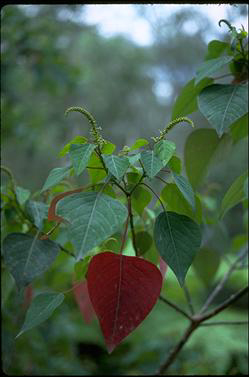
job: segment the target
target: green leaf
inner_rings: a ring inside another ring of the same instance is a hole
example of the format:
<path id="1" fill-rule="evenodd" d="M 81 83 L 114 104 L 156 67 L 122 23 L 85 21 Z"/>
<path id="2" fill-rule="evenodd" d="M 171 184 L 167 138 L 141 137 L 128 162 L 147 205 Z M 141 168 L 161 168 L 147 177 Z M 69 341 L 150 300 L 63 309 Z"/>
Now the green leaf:
<path id="1" fill-rule="evenodd" d="M 154 238 L 156 246 L 162 258 L 174 272 L 181 286 L 183 286 L 187 272 L 192 263 L 192 262 L 201 243 L 201 234 L 199 226 L 192 220 L 189 217 L 172 212 L 165 212 L 160 213 L 156 220 L 154 230 Z"/>
<path id="2" fill-rule="evenodd" d="M 201 112 L 207 119 L 209 121 L 213 128 L 215 128 L 219 136 L 223 134 L 226 129 L 238 119 L 248 112 L 248 90 L 247 86 L 243 85 L 227 85 L 215 84 L 205 88 L 204 88 L 198 97 L 198 105 Z"/>
<path id="3" fill-rule="evenodd" d="M 160 197 L 163 202 L 167 207 L 167 210 L 178 213 L 179 214 L 185 215 L 189 217 L 199 224 L 202 222 L 202 207 L 201 202 L 198 196 L 196 195 L 195 194 L 196 207 L 196 211 L 193 211 L 192 207 L 190 205 L 186 200 L 177 186 L 173 183 L 168 183 L 164 188 L 161 193 Z"/>
<path id="4" fill-rule="evenodd" d="M 136 188 L 133 192 L 131 198 L 132 207 L 141 217 L 142 215 L 144 210 L 150 202 L 152 198 L 152 196 L 150 192 L 144 187 L 140 185 L 136 187 Z"/>
<path id="5" fill-rule="evenodd" d="M 140 138 L 142 139 L 137 139 L 135 143 L 130 147 L 130 151 L 132 151 L 140 148 L 145 145 L 149 144 L 149 142 L 145 139 L 144 139 Z"/>
<path id="6" fill-rule="evenodd" d="M 245 194 L 245 196 L 248 200 L 248 177 L 247 177 L 244 183 L 243 189 Z"/>
<path id="7" fill-rule="evenodd" d="M 105 144 L 104 144 L 101 150 L 101 153 L 104 154 L 112 154 L 116 148 L 116 145 L 112 144 L 114 143 L 108 142 Z"/>
<path id="8" fill-rule="evenodd" d="M 41 191 L 42 192 L 57 184 L 58 183 L 64 178 L 69 175 L 69 173 L 71 166 L 66 166 L 68 167 L 56 168 L 52 169 L 46 181 L 45 182 L 43 187 Z"/>
<path id="9" fill-rule="evenodd" d="M 202 63 L 197 70 L 197 74 L 195 80 L 195 84 L 198 84 L 202 79 L 211 75 L 215 72 L 222 68 L 224 66 L 231 62 L 234 58 L 233 56 L 224 56 L 222 57 L 221 57 L 209 60 Z"/>
<path id="10" fill-rule="evenodd" d="M 175 143 L 170 141 L 164 140 L 162 140 L 155 144 L 154 148 L 154 152 L 155 156 L 159 158 L 162 162 L 164 167 L 167 164 L 173 155 L 175 151 L 176 147 Z"/>
<path id="11" fill-rule="evenodd" d="M 218 40 L 212 40 L 208 45 L 208 52 L 206 56 L 205 55 L 205 60 L 209 60 L 217 58 L 228 48 L 229 48 L 229 44 Z"/>
<path id="12" fill-rule="evenodd" d="M 70 239 L 76 250 L 77 260 L 83 258 L 86 253 L 98 245 L 107 238 L 117 231 L 127 218 L 127 210 L 125 206 L 118 201 L 100 192 L 87 192 L 85 193 L 77 193 L 63 198 L 57 205 L 57 214 L 70 222 L 69 229 L 69 233 Z"/>
<path id="13" fill-rule="evenodd" d="M 202 247 L 198 252 L 193 262 L 193 266 L 197 274 L 206 286 L 209 287 L 211 286 L 219 267 L 220 263 L 220 256 L 218 252 L 214 250 L 210 249 L 206 247 Z"/>
<path id="14" fill-rule="evenodd" d="M 137 154 L 129 156 L 126 157 L 129 159 L 130 164 L 132 164 L 132 165 L 136 163 L 141 157 L 141 155 L 142 154 L 138 153 Z"/>
<path id="15" fill-rule="evenodd" d="M 215 131 L 211 129 L 200 129 L 192 132 L 187 139 L 184 150 L 184 156 L 186 171 L 190 183 L 194 190 L 200 185 L 203 179 L 206 174 L 209 164 L 214 154 L 218 147 L 220 140 L 217 135 Z"/>
<path id="16" fill-rule="evenodd" d="M 135 234 L 136 243 L 136 247 L 138 252 L 138 256 L 141 256 L 145 254 L 151 247 L 153 243 L 153 240 L 150 234 L 146 231 L 140 231 Z"/>
<path id="17" fill-rule="evenodd" d="M 84 257 L 84 260 L 81 260 L 76 263 L 75 264 L 74 268 L 75 276 L 75 280 L 77 281 L 81 280 L 85 277 L 88 267 L 90 261 L 92 257 L 91 255 Z"/>
<path id="18" fill-rule="evenodd" d="M 38 295 L 33 299 L 29 308 L 26 315 L 24 323 L 20 331 L 16 337 L 18 337 L 26 331 L 37 326 L 49 318 L 57 307 L 63 302 L 64 298 L 64 294 L 60 293 L 43 293 Z"/>
<path id="19" fill-rule="evenodd" d="M 17 186 L 15 190 L 16 191 L 16 195 L 17 199 L 20 204 L 21 205 L 22 205 L 27 201 L 30 196 L 31 193 L 30 190 L 22 188 L 23 187 Z"/>
<path id="20" fill-rule="evenodd" d="M 3 240 L 3 254 L 6 265 L 13 276 L 18 287 L 22 287 L 27 285 L 34 279 L 46 271 L 54 261 L 60 249 L 56 243 L 50 240 L 40 240 L 27 234 L 17 233 L 11 233 Z"/>
<path id="21" fill-rule="evenodd" d="M 247 137 L 248 135 L 248 113 L 236 121 L 230 126 L 230 132 L 234 143 L 236 143 L 243 138 Z"/>
<path id="22" fill-rule="evenodd" d="M 195 210 L 196 205 L 195 202 L 195 196 L 192 188 L 187 179 L 184 177 L 175 173 L 173 173 L 173 176 L 176 184 L 179 189 L 185 198 L 194 210 Z"/>
<path id="23" fill-rule="evenodd" d="M 93 153 L 90 158 L 88 165 L 89 168 L 87 170 L 92 184 L 95 184 L 104 179 L 107 175 L 102 164 L 100 160 L 95 153 Z"/>
<path id="24" fill-rule="evenodd" d="M 174 172 L 178 174 L 180 174 L 182 169 L 182 163 L 180 158 L 174 155 L 175 156 L 172 156 L 167 165 L 167 167 L 168 167 Z"/>
<path id="25" fill-rule="evenodd" d="M 223 218 L 226 212 L 244 199 L 246 196 L 244 189 L 244 187 L 246 180 L 248 176 L 248 172 L 245 172 L 245 173 L 238 177 L 237 178 L 232 184 L 226 193 L 222 201 L 221 205 L 220 218 Z"/>
<path id="26" fill-rule="evenodd" d="M 43 223 L 46 218 L 47 218 L 48 214 L 48 210 L 49 206 L 42 202 L 34 201 L 30 200 L 26 203 L 26 207 L 25 208 L 27 213 L 31 219 L 34 224 L 35 224 L 37 228 L 41 230 L 43 227 Z"/>
<path id="27" fill-rule="evenodd" d="M 69 152 L 71 144 L 85 144 L 87 142 L 87 138 L 86 138 L 82 136 L 77 136 L 75 137 L 68 143 L 63 147 L 59 153 L 59 157 L 63 157 Z"/>
<path id="28" fill-rule="evenodd" d="M 154 155 L 156 154 L 152 151 L 144 151 L 142 152 L 141 153 L 141 160 L 143 164 L 145 171 L 149 178 L 153 178 L 163 167 L 163 164 L 159 158 Z"/>
<path id="29" fill-rule="evenodd" d="M 199 84 L 195 86 L 195 80 L 193 79 L 189 81 L 181 91 L 176 100 L 173 107 L 172 114 L 172 120 L 176 119 L 176 118 L 188 115 L 198 110 L 197 99 L 198 94 L 207 86 L 213 83 L 213 79 L 209 78 L 204 78 Z"/>
<path id="30" fill-rule="evenodd" d="M 109 172 L 113 175 L 119 180 L 122 178 L 129 166 L 129 161 L 127 157 L 121 157 L 113 155 L 106 155 L 108 156 L 103 155 L 103 159 L 107 168 L 108 168 Z"/>
<path id="31" fill-rule="evenodd" d="M 81 174 L 86 167 L 89 160 L 93 151 L 96 147 L 96 145 L 92 144 L 87 144 L 81 145 L 71 144 L 70 148 L 70 152 L 69 152 L 72 163 L 77 176 L 78 175 Z"/>

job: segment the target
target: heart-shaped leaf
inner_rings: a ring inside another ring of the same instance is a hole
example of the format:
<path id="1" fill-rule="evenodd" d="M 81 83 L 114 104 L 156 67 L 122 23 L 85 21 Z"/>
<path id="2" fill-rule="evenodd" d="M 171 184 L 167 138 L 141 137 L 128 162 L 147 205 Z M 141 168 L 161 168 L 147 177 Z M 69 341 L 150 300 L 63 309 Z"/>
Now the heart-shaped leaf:
<path id="1" fill-rule="evenodd" d="M 43 227 L 43 223 L 46 218 L 47 218 L 48 214 L 48 205 L 44 204 L 46 203 L 30 200 L 26 203 L 26 209 L 27 213 L 30 217 L 36 226 L 37 228 L 41 230 Z"/>
<path id="2" fill-rule="evenodd" d="M 144 151 L 142 152 L 141 153 L 141 160 L 143 164 L 145 171 L 149 178 L 153 178 L 163 167 L 164 166 L 161 160 L 157 157 L 155 155 L 154 151 Z"/>
<path id="3" fill-rule="evenodd" d="M 83 281 L 85 282 L 77 283 L 77 282 L 73 284 L 73 292 L 77 303 L 79 307 L 83 317 L 86 324 L 90 324 L 95 314 L 91 301 L 89 297 L 88 289 L 87 285 L 87 281 Z"/>
<path id="4" fill-rule="evenodd" d="M 92 144 L 85 144 L 81 145 L 71 144 L 70 148 L 70 152 L 69 152 L 72 163 L 77 176 L 78 175 L 81 174 L 86 167 L 89 160 L 93 151 L 96 147 L 96 145 Z"/>
<path id="5" fill-rule="evenodd" d="M 84 144 L 88 141 L 87 140 L 85 137 L 81 136 L 75 136 L 77 137 L 73 137 L 75 138 L 73 139 L 63 147 L 59 153 L 59 157 L 63 157 L 69 152 L 70 148 L 71 145 L 74 144 Z"/>
<path id="6" fill-rule="evenodd" d="M 167 140 L 162 140 L 155 144 L 154 148 L 154 152 L 155 156 L 159 158 L 162 162 L 164 166 L 167 164 L 173 155 L 174 151 L 175 151 L 176 147 L 175 143 Z"/>
<path id="7" fill-rule="evenodd" d="M 60 249 L 56 243 L 50 240 L 40 240 L 27 234 L 17 233 L 11 233 L 3 240 L 3 252 L 4 260 L 8 268 L 15 279 L 17 286 L 20 287 L 28 285 L 32 280 L 46 271 L 54 261 Z"/>
<path id="8" fill-rule="evenodd" d="M 102 156 L 107 168 L 108 168 L 109 172 L 113 175 L 119 180 L 122 178 L 128 168 L 130 163 L 128 158 L 127 157 L 123 157 L 111 155 L 104 155 Z"/>
<path id="9" fill-rule="evenodd" d="M 233 60 L 234 57 L 232 56 L 225 56 L 221 57 L 209 60 L 202 63 L 197 70 L 197 76 L 196 74 L 195 84 L 197 84 L 204 78 L 211 75 Z"/>
<path id="10" fill-rule="evenodd" d="M 20 331 L 17 336 L 18 337 L 24 332 L 38 325 L 48 319 L 52 314 L 57 307 L 63 302 L 64 298 L 64 294 L 60 293 L 43 293 L 36 296 L 33 300 L 27 312 L 24 323 Z"/>
<path id="11" fill-rule="evenodd" d="M 196 206 L 195 203 L 195 196 L 192 188 L 190 184 L 186 178 L 182 176 L 175 173 L 173 173 L 173 176 L 176 184 L 179 189 L 185 198 L 191 206 L 194 211 Z"/>
<path id="12" fill-rule="evenodd" d="M 181 286 L 183 286 L 187 272 L 192 262 L 201 243 L 201 234 L 199 226 L 192 220 L 189 217 L 172 212 L 165 212 L 160 213 L 156 220 L 154 230 L 154 240 L 159 253 L 163 259 L 174 272 Z"/>
<path id="13" fill-rule="evenodd" d="M 41 192 L 42 192 L 57 184 L 58 183 L 69 174 L 69 169 L 70 171 L 71 166 L 66 166 L 68 167 L 56 168 L 52 169 L 42 188 Z"/>
<path id="14" fill-rule="evenodd" d="M 209 121 L 213 128 L 215 128 L 219 136 L 223 134 L 226 129 L 238 119 L 248 112 L 248 87 L 245 85 L 227 85 L 215 84 L 204 88 L 198 97 L 198 102 L 199 108 L 201 112 L 207 119 Z"/>
<path id="15" fill-rule="evenodd" d="M 127 210 L 125 206 L 117 200 L 111 198 L 101 192 L 86 192 L 73 194 L 62 199 L 57 205 L 57 214 L 70 222 L 69 229 L 69 235 L 72 242 L 76 249 L 77 260 L 81 259 L 86 253 L 116 232 L 126 219 L 127 215 Z"/>
<path id="16" fill-rule="evenodd" d="M 104 252 L 92 257 L 87 274 L 87 279 L 89 295 L 102 330 L 109 353 L 142 322 L 153 308 L 159 296 L 162 285 L 162 276 L 158 268 L 151 263 L 141 258 L 137 257 L 126 256 L 109 252 Z"/>

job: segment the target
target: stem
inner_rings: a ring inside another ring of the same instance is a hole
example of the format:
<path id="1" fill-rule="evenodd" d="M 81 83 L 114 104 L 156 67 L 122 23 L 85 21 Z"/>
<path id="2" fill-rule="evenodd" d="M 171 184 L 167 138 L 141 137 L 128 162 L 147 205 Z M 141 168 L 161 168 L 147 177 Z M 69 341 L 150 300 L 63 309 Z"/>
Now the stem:
<path id="1" fill-rule="evenodd" d="M 224 286 L 226 282 L 229 278 L 232 273 L 236 268 L 239 261 L 244 258 L 247 252 L 247 248 L 243 249 L 242 249 L 237 258 L 231 266 L 223 278 L 210 295 L 201 309 L 199 313 L 200 314 L 206 311 L 206 310 L 211 303 Z"/>
<path id="2" fill-rule="evenodd" d="M 162 201 L 155 191 L 148 185 L 143 182 L 139 183 L 142 184 L 149 188 L 157 198 L 159 201 L 164 211 L 166 212 L 164 205 Z"/>
<path id="3" fill-rule="evenodd" d="M 184 283 L 183 288 L 185 295 L 190 311 L 191 315 L 194 315 L 194 310 L 191 297 L 188 290 L 186 285 Z"/>
<path id="4" fill-rule="evenodd" d="M 203 323 L 199 325 L 202 326 L 206 326 L 223 325 L 243 325 L 247 324 L 248 326 L 248 321 L 215 321 L 217 322 L 213 322 Z"/>
<path id="5" fill-rule="evenodd" d="M 162 301 L 173 308 L 187 318 L 192 321 L 192 318 L 183 310 L 175 304 L 165 298 L 160 295 L 159 298 Z"/>
<path id="6" fill-rule="evenodd" d="M 125 229 L 123 234 L 121 246 L 120 250 L 120 254 L 122 254 L 126 238 L 128 227 L 130 214 L 128 212 L 127 221 L 126 219 Z"/>
<path id="7" fill-rule="evenodd" d="M 139 253 L 136 246 L 135 230 L 134 227 L 133 218 L 131 202 L 131 198 L 130 194 L 127 195 L 128 207 L 128 211 L 130 220 L 130 224 L 132 237 L 132 241 L 133 247 L 135 251 L 136 256 L 140 255 L 139 254 Z"/>

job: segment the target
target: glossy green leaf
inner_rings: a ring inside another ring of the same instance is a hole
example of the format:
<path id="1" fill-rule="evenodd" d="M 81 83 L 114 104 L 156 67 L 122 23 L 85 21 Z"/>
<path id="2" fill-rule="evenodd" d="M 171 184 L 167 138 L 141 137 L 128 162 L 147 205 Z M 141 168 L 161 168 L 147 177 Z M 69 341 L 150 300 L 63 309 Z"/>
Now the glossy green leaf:
<path id="1" fill-rule="evenodd" d="M 244 115 L 248 112 L 248 87 L 245 85 L 227 85 L 215 84 L 207 87 L 202 90 L 198 97 L 198 105 L 201 112 L 207 119 L 220 136 L 238 119 Z"/>
<path id="2" fill-rule="evenodd" d="M 89 160 L 93 151 L 96 147 L 96 145 L 92 144 L 86 144 L 82 145 L 78 144 L 71 144 L 70 149 L 69 155 L 76 174 L 77 175 L 81 174 L 86 167 Z"/>
<path id="3" fill-rule="evenodd" d="M 208 60 L 218 58 L 229 46 L 229 44 L 218 40 L 212 40 L 208 45 L 208 52 L 206 56 L 205 55 L 205 60 Z"/>
<path id="4" fill-rule="evenodd" d="M 155 154 L 153 151 L 145 151 L 141 152 L 141 160 L 143 164 L 145 171 L 149 178 L 153 178 L 163 167 L 163 163 L 161 161 Z"/>
<path id="5" fill-rule="evenodd" d="M 211 129 L 199 129 L 192 132 L 187 139 L 184 150 L 184 156 L 186 171 L 189 181 L 194 190 L 200 185 L 203 179 L 207 172 L 208 167 L 214 154 L 218 147 L 220 140 L 217 135 L 215 131 Z"/>
<path id="6" fill-rule="evenodd" d="M 41 192 L 43 192 L 48 189 L 60 182 L 62 179 L 69 175 L 69 173 L 71 166 L 66 166 L 68 167 L 56 168 L 52 169 L 47 179 L 46 180 L 42 189 Z"/>
<path id="7" fill-rule="evenodd" d="M 20 204 L 21 205 L 22 205 L 27 201 L 30 196 L 31 193 L 30 190 L 22 188 L 23 187 L 17 186 L 15 190 L 17 199 Z"/>
<path id="8" fill-rule="evenodd" d="M 31 219 L 38 229 L 42 230 L 44 220 L 47 218 L 48 214 L 48 210 L 49 206 L 42 202 L 35 201 L 31 200 L 29 200 L 26 204 L 25 208 L 27 213 Z"/>
<path id="9" fill-rule="evenodd" d="M 195 196 L 192 188 L 190 184 L 186 178 L 182 176 L 175 173 L 173 173 L 174 180 L 177 186 L 185 198 L 194 210 L 195 210 L 196 205 L 195 202 Z"/>
<path id="10" fill-rule="evenodd" d="M 167 140 L 162 140 L 155 144 L 154 149 L 154 153 L 156 157 L 158 157 L 162 162 L 164 167 L 167 164 L 173 155 L 175 151 L 176 147 L 175 143 Z"/>
<path id="11" fill-rule="evenodd" d="M 86 138 L 82 136 L 77 136 L 75 137 L 68 143 L 63 147 L 59 153 L 59 157 L 64 157 L 68 152 L 69 154 L 70 146 L 73 144 L 85 144 L 87 142 L 87 138 Z"/>
<path id="12" fill-rule="evenodd" d="M 100 192 L 86 192 L 84 193 L 77 193 L 63 198 L 57 205 L 57 214 L 69 221 L 69 237 L 76 250 L 77 260 L 83 258 L 86 254 L 89 251 L 116 232 L 126 219 L 127 217 L 127 210 L 125 206 L 118 201 Z"/>
<path id="13" fill-rule="evenodd" d="M 195 84 L 198 84 L 202 79 L 207 77 L 211 75 L 232 61 L 234 57 L 232 56 L 224 56 L 222 57 L 221 57 L 209 60 L 202 63 L 197 70 L 197 72 L 195 80 Z"/>
<path id="14" fill-rule="evenodd" d="M 107 175 L 105 171 L 102 163 L 95 153 L 93 153 L 90 158 L 88 165 L 89 168 L 87 170 L 92 184 L 95 184 L 99 182 L 104 179 Z"/>
<path id="15" fill-rule="evenodd" d="M 133 192 L 131 198 L 132 207 L 141 217 L 142 215 L 144 210 L 148 205 L 150 202 L 152 198 L 152 195 L 144 186 L 140 185 L 136 187 L 136 188 Z"/>
<path id="16" fill-rule="evenodd" d="M 54 261 L 60 249 L 56 243 L 50 240 L 40 240 L 27 234 L 17 233 L 11 233 L 3 240 L 3 254 L 5 263 L 15 280 L 18 287 L 22 287 L 27 285 L 34 279 L 46 271 Z"/>
<path id="17" fill-rule="evenodd" d="M 195 85 L 195 80 L 193 79 L 188 82 L 181 91 L 176 100 L 173 107 L 172 114 L 172 120 L 176 119 L 176 118 L 188 115 L 198 110 L 197 99 L 198 94 L 202 91 L 202 89 L 211 84 L 212 84 L 213 80 L 214 79 L 209 78 L 205 78 L 197 85 Z"/>
<path id="18" fill-rule="evenodd" d="M 149 143 L 146 139 L 140 138 L 142 139 L 137 139 L 135 143 L 130 147 L 130 151 L 132 151 L 140 148 L 145 145 L 149 144 Z"/>
<path id="19" fill-rule="evenodd" d="M 174 272 L 181 286 L 183 286 L 187 272 L 192 263 L 198 249 L 201 243 L 201 232 L 199 226 L 192 220 L 189 217 L 172 212 L 165 212 L 160 213 L 156 220 L 154 230 L 154 238 L 156 246 L 162 258 Z"/>
<path id="20" fill-rule="evenodd" d="M 174 172 L 178 174 L 180 174 L 182 169 L 182 163 L 180 158 L 174 155 L 175 156 L 172 156 L 167 165 L 168 169 L 169 168 Z"/>
<path id="21" fill-rule="evenodd" d="M 33 299 L 31 304 L 26 314 L 25 320 L 23 325 L 20 331 L 17 336 L 18 337 L 26 331 L 31 329 L 37 326 L 49 318 L 57 307 L 63 302 L 64 298 L 64 294 L 60 293 L 43 293 L 38 295 Z"/>
<path id="22" fill-rule="evenodd" d="M 112 155 L 103 155 L 103 159 L 107 168 L 108 168 L 109 172 L 113 175 L 119 180 L 122 178 L 129 166 L 129 160 L 127 157 L 123 157 Z"/>
<path id="23" fill-rule="evenodd" d="M 161 193 L 160 197 L 163 202 L 168 210 L 180 214 L 185 215 L 189 217 L 199 224 L 202 222 L 202 206 L 199 198 L 196 194 L 195 196 L 196 208 L 195 212 L 190 205 L 186 200 L 181 192 L 177 186 L 173 183 L 168 183 L 163 189 Z"/>
<path id="24" fill-rule="evenodd" d="M 220 263 L 220 255 L 217 251 L 210 249 L 206 247 L 202 247 L 198 252 L 193 262 L 193 266 L 197 274 L 206 286 L 208 287 L 212 285 L 214 279 L 219 267 Z"/>
<path id="25" fill-rule="evenodd" d="M 240 118 L 230 126 L 230 133 L 232 137 L 234 143 L 236 143 L 243 138 L 247 137 L 248 135 L 248 113 L 242 117 Z"/>
<path id="26" fill-rule="evenodd" d="M 244 190 L 244 186 L 248 176 L 248 172 L 246 172 L 240 176 L 235 180 L 227 191 L 222 201 L 221 206 L 220 217 L 222 218 L 229 209 L 233 207 L 240 202 L 246 197 L 246 194 Z"/>

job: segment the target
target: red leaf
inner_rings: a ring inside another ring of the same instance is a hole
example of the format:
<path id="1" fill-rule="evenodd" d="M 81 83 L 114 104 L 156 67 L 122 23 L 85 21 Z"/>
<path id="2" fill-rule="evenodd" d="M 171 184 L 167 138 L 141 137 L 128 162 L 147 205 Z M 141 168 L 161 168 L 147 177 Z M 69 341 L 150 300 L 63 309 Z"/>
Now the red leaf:
<path id="1" fill-rule="evenodd" d="M 159 266 L 163 279 L 165 278 L 165 275 L 167 271 L 168 267 L 168 266 L 164 260 L 160 257 L 159 262 Z"/>
<path id="2" fill-rule="evenodd" d="M 73 286 L 73 290 L 76 301 L 79 307 L 84 319 L 85 323 L 89 324 L 92 320 L 95 314 L 91 301 L 89 297 L 87 285 L 87 281 L 83 281 L 85 282 L 78 283 L 74 283 Z"/>
<path id="3" fill-rule="evenodd" d="M 162 285 L 162 276 L 159 270 L 155 265 L 144 259 L 137 257 L 126 256 L 109 252 L 103 252 L 93 257 L 90 262 L 87 274 L 87 279 L 89 295 L 102 330 L 109 353 L 145 319 L 154 306 L 159 296 Z"/>

